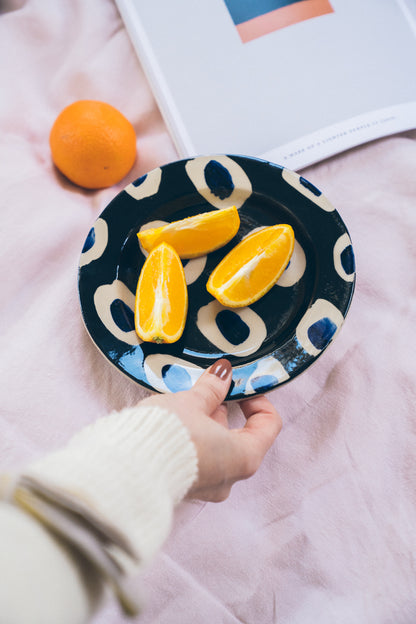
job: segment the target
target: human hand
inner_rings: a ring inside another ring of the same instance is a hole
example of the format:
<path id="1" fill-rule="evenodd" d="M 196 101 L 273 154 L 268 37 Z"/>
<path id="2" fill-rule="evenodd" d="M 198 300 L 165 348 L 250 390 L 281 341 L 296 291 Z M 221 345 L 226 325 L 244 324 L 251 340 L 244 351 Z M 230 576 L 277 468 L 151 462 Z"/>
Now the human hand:
<path id="1" fill-rule="evenodd" d="M 228 496 L 232 486 L 236 481 L 248 478 L 256 472 L 268 450 L 281 430 L 282 424 L 280 416 L 268 399 L 264 396 L 255 396 L 239 403 L 246 420 L 244 427 L 237 429 L 229 429 L 227 417 L 227 407 L 223 403 L 230 385 L 232 368 L 228 360 L 220 359 L 203 373 L 192 389 L 168 395 L 154 396 L 143 401 L 143 403 L 157 405 L 175 413 L 189 430 L 191 438 L 195 445 L 198 457 L 198 476 L 186 497 L 215 502 L 224 501 Z"/>

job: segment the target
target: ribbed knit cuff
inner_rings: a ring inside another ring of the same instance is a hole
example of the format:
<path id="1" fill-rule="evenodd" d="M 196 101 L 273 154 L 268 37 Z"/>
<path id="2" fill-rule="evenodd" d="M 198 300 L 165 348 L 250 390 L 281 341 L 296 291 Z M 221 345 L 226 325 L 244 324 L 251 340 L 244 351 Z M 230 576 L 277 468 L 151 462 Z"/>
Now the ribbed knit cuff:
<path id="1" fill-rule="evenodd" d="M 155 406 L 140 406 L 127 408 L 118 413 L 114 412 L 90 425 L 74 436 L 65 448 L 53 453 L 31 465 L 21 476 L 36 489 L 36 484 L 50 493 L 55 491 L 65 499 L 71 500 L 99 525 L 108 527 L 121 537 L 141 563 L 146 563 L 157 551 L 167 536 L 170 529 L 173 508 L 186 494 L 197 475 L 197 455 L 188 431 L 174 414 Z M 131 573 L 129 562 L 122 557 L 118 562 L 127 574 Z"/>

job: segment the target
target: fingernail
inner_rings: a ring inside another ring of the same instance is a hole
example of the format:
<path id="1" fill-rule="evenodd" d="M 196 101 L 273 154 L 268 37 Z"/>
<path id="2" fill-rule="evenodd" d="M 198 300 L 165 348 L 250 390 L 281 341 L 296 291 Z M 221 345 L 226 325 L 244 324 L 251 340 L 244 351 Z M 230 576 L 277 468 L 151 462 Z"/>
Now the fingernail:
<path id="1" fill-rule="evenodd" d="M 231 363 L 227 359 L 223 358 L 213 364 L 209 369 L 209 373 L 210 373 L 218 377 L 222 380 L 226 380 L 231 372 L 232 368 Z"/>

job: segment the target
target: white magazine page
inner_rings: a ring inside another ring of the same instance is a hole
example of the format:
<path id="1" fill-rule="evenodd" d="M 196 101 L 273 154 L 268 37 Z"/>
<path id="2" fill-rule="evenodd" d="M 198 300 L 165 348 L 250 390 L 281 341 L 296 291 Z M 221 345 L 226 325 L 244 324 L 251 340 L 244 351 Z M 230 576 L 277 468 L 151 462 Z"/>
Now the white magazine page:
<path id="1" fill-rule="evenodd" d="M 416 41 L 414 31 L 400 5 L 402 0 L 311 0 L 307 2 L 286 1 L 278 4 L 305 6 L 309 2 L 330 5 L 331 11 L 302 20 L 243 41 L 241 28 L 254 29 L 272 23 L 278 11 L 268 11 L 274 0 L 211 0 L 204 2 L 177 0 L 173 3 L 162 0 L 117 0 L 120 11 L 148 76 L 181 156 L 215 153 L 231 153 L 265 157 L 293 169 L 300 168 L 360 143 L 416 126 L 416 83 L 414 76 Z M 238 7 L 248 5 L 248 13 L 241 13 L 242 24 L 238 24 L 233 5 Z M 250 4 L 259 14 L 250 20 Z"/>

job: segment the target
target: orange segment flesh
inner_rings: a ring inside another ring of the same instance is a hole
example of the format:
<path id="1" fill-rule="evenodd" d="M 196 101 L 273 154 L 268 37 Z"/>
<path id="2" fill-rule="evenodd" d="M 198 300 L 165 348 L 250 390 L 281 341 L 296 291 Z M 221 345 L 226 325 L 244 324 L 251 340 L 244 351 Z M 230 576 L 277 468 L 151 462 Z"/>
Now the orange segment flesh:
<path id="1" fill-rule="evenodd" d="M 143 230 L 137 234 L 139 240 L 143 248 L 149 252 L 161 242 L 165 242 L 173 246 L 181 258 L 186 259 L 193 258 L 204 255 L 221 247 L 231 240 L 238 231 L 240 223 L 239 213 L 236 206 L 228 208 L 216 210 L 186 218 L 157 228 Z"/>
<path id="2" fill-rule="evenodd" d="M 207 289 L 222 305 L 230 307 L 242 307 L 252 304 L 266 294 L 279 278 L 288 264 L 294 248 L 294 232 L 290 225 L 281 224 L 264 228 L 246 237 L 224 257 L 211 274 L 207 283 Z"/>
<path id="3" fill-rule="evenodd" d="M 188 296 L 183 267 L 180 258 L 174 249 L 166 243 L 162 243 L 153 250 L 146 259 L 140 274 L 137 287 L 135 303 L 135 328 L 138 335 L 143 341 L 162 343 L 173 343 L 181 337 L 185 326 L 188 304 Z"/>

